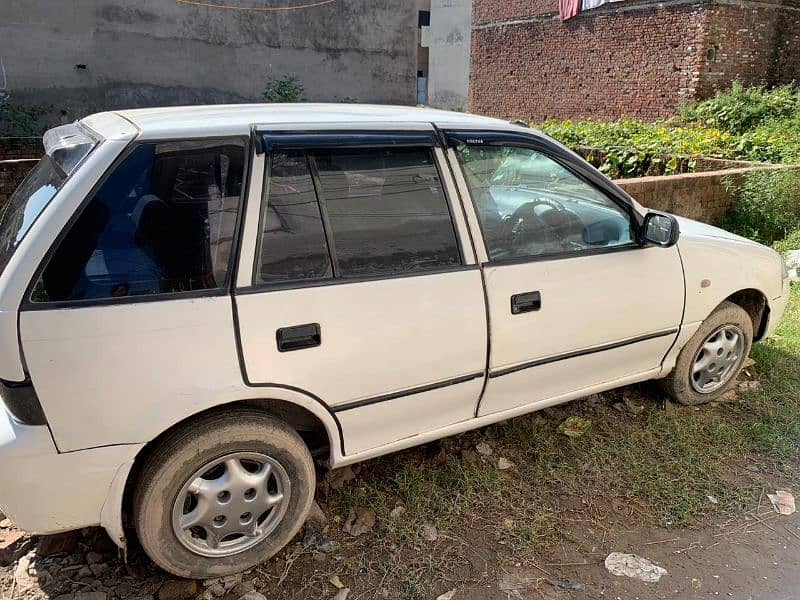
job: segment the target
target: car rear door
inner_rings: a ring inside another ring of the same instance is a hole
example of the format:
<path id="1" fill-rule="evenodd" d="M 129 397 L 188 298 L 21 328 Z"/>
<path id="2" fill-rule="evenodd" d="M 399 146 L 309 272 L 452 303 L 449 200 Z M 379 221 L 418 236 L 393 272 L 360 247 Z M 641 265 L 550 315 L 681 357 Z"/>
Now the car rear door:
<path id="1" fill-rule="evenodd" d="M 528 407 L 544 406 L 575 397 L 588 390 L 614 387 L 656 374 L 680 327 L 684 301 L 684 280 L 678 248 L 643 247 L 637 242 L 639 222 L 634 207 L 587 166 L 563 149 L 540 138 L 513 133 L 469 131 L 449 131 L 449 156 L 464 196 L 472 199 L 464 204 L 473 230 L 482 234 L 476 236 L 476 250 L 483 269 L 488 300 L 490 331 L 489 378 L 477 416 Z"/>
<path id="2" fill-rule="evenodd" d="M 461 210 L 453 210 L 452 180 L 439 168 L 444 154 L 436 145 L 432 126 L 426 124 L 410 130 L 367 131 L 338 130 L 332 126 L 309 132 L 257 131 L 262 150 L 254 158 L 250 198 L 261 198 L 249 205 L 234 305 L 245 379 L 251 385 L 279 384 L 302 390 L 328 406 L 341 425 L 346 455 L 363 451 L 473 417 L 485 376 L 487 329 L 481 276 L 470 247 Z"/>

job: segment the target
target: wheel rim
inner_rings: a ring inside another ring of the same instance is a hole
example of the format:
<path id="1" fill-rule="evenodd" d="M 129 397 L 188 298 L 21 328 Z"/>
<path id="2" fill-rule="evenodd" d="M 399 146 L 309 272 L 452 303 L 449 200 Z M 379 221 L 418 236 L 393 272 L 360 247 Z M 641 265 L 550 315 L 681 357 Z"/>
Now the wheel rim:
<path id="1" fill-rule="evenodd" d="M 240 553 L 256 545 L 273 532 L 285 515 L 290 497 L 290 483 L 288 475 L 282 465 L 274 459 L 263 454 L 248 452 L 235 452 L 223 456 L 204 465 L 188 478 L 177 495 L 172 512 L 173 530 L 179 541 L 190 551 L 203 556 L 222 557 Z"/>
<path id="2" fill-rule="evenodd" d="M 736 372 L 738 366 L 743 359 L 743 355 L 745 344 L 745 337 L 740 328 L 734 325 L 724 325 L 716 330 L 707 338 L 698 351 L 694 359 L 690 378 L 693 389 L 699 393 L 706 394 L 714 392 L 727 384 Z"/>

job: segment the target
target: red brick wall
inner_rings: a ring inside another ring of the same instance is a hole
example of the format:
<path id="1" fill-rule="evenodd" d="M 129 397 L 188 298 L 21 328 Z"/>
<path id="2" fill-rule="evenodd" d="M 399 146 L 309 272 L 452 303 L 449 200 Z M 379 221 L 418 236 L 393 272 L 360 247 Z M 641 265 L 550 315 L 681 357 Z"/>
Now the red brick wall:
<path id="1" fill-rule="evenodd" d="M 667 4 L 663 9 L 651 4 L 635 11 L 621 13 L 615 8 L 610 11 L 602 7 L 566 22 L 559 21 L 554 12 L 524 23 L 503 25 L 477 25 L 473 27 L 470 90 L 470 111 L 499 117 L 541 120 L 552 118 L 577 118 L 614 119 L 625 116 L 653 119 L 671 114 L 680 102 L 693 97 L 703 48 L 704 13 L 697 5 Z M 502 5 L 505 0 L 476 0 L 474 19 L 491 4 Z"/>
<path id="2" fill-rule="evenodd" d="M 475 0 L 473 11 L 472 56 L 469 111 L 505 118 L 543 119 L 588 118 L 611 120 L 627 116 L 649 120 L 673 115 L 682 103 L 711 95 L 716 89 L 728 87 L 736 77 L 748 83 L 781 83 L 800 79 L 800 0 L 743 1 L 681 0 L 626 0 L 586 12 L 567 22 L 558 20 L 556 0 Z"/>
<path id="3" fill-rule="evenodd" d="M 709 31 L 706 42 L 707 53 L 701 74 L 701 82 L 697 94 L 698 98 L 709 97 L 718 89 L 728 87 L 731 81 L 738 79 L 750 85 L 788 83 L 794 80 L 800 80 L 800 1 L 787 2 L 784 7 L 773 0 L 764 3 L 718 4 L 708 10 Z"/>

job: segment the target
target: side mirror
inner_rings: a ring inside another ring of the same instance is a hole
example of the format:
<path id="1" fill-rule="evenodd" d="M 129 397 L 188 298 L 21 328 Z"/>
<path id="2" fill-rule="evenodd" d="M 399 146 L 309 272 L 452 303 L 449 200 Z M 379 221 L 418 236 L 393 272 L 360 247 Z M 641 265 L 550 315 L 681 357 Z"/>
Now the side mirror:
<path id="1" fill-rule="evenodd" d="M 645 217 L 643 225 L 643 242 L 647 244 L 651 244 L 663 247 L 672 247 L 678 240 L 680 232 L 678 221 L 673 215 L 657 212 L 649 212 Z"/>

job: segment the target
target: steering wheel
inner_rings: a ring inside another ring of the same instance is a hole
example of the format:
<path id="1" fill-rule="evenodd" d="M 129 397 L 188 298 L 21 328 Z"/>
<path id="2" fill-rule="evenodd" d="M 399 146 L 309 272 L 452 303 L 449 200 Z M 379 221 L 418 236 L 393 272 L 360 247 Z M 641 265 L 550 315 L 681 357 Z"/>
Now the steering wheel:
<path id="1" fill-rule="evenodd" d="M 546 198 L 538 198 L 520 205 L 509 217 L 504 218 L 502 229 L 503 238 L 511 241 L 511 248 L 527 243 L 548 244 L 560 243 L 560 236 L 557 227 L 549 223 L 535 212 L 536 207 L 543 205 L 562 214 L 569 213 L 562 204 L 554 200 Z"/>

